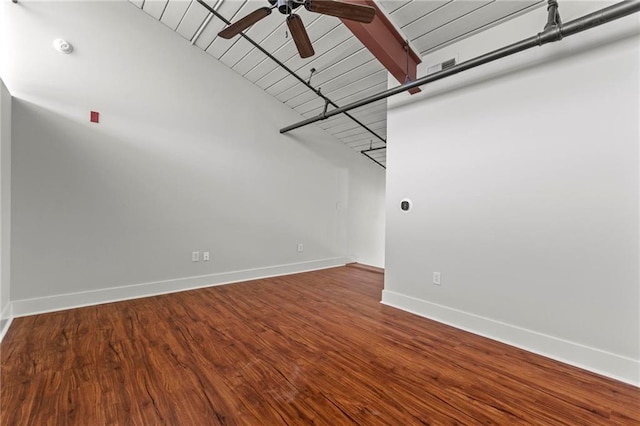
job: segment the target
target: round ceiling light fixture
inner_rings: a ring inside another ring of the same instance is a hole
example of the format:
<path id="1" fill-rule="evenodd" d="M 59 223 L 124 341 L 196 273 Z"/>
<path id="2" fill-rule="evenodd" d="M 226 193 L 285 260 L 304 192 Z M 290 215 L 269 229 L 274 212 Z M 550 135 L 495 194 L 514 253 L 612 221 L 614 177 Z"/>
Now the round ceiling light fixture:
<path id="1" fill-rule="evenodd" d="M 70 43 L 63 39 L 55 39 L 53 43 L 54 48 L 61 53 L 69 54 L 73 51 L 73 47 Z"/>

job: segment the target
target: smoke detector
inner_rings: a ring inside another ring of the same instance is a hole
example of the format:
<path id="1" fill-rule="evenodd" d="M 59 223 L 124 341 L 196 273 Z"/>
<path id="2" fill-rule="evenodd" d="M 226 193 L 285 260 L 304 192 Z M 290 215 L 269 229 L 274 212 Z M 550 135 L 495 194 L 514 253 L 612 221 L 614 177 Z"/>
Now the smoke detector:
<path id="1" fill-rule="evenodd" d="M 53 45 L 56 50 L 61 53 L 68 54 L 72 52 L 73 51 L 73 47 L 70 43 L 63 39 L 58 39 L 54 40 Z"/>

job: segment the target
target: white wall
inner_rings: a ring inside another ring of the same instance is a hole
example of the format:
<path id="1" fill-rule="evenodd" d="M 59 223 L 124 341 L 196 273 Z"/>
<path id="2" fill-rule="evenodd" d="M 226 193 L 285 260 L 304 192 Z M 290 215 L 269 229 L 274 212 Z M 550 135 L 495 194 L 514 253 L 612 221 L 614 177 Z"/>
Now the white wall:
<path id="1" fill-rule="evenodd" d="M 11 193 L 11 137 L 12 97 L 1 78 L 0 79 L 0 187 L 1 191 L 0 202 L 0 341 L 7 328 L 10 320 L 10 258 Z"/>
<path id="2" fill-rule="evenodd" d="M 387 200 L 386 278 L 383 302 L 632 383 L 640 384 L 639 163 L 639 64 L 638 19 L 637 15 L 550 45 L 539 47 L 425 87 L 421 95 L 390 98 Z M 460 62 L 540 32 L 546 20 L 546 10 L 540 9 L 424 58 L 424 68 L 457 55 Z M 561 17 L 566 22 L 604 6 L 600 2 L 561 2 Z M 408 213 L 400 212 L 399 203 L 405 196 L 412 199 L 415 207 Z M 442 272 L 442 286 L 432 285 L 432 272 Z"/>
<path id="3" fill-rule="evenodd" d="M 357 253 L 356 258 L 359 263 L 383 268 L 385 267 L 384 252 L 385 206 L 385 170 L 378 166 L 373 167 L 376 173 L 372 173 L 370 164 L 360 164 L 350 168 L 351 176 L 349 183 L 349 212 L 348 231 L 349 253 Z"/>
<path id="4" fill-rule="evenodd" d="M 1 35 L 5 57 L 2 74 L 14 97 L 12 272 L 12 300 L 16 315 L 81 304 L 344 263 L 350 254 L 347 226 L 371 227 L 369 219 L 359 224 L 349 223 L 350 210 L 370 201 L 349 194 L 353 188 L 385 185 L 378 168 L 313 125 L 290 135 L 280 135 L 278 129 L 302 118 L 128 2 L 5 2 L 0 7 L 9 20 Z M 52 48 L 52 41 L 62 36 L 76 47 L 72 55 L 62 55 Z M 212 261 L 191 263 L 191 251 L 211 251 Z M 101 124 L 88 123 L 91 109 L 101 112 Z M 304 253 L 297 253 L 297 242 L 304 243 Z M 383 228 L 373 221 L 377 234 L 383 234 Z M 383 252 L 383 244 L 372 251 Z"/>

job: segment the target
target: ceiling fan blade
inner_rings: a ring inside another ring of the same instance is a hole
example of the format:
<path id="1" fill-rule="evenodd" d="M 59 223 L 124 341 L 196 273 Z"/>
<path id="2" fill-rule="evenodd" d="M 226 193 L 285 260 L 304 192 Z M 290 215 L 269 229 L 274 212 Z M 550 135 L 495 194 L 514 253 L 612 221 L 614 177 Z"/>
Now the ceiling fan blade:
<path id="1" fill-rule="evenodd" d="M 307 58 L 313 56 L 315 52 L 303 23 L 299 15 L 290 15 L 287 19 L 287 24 L 301 58 Z"/>
<path id="2" fill-rule="evenodd" d="M 363 23 L 368 23 L 372 22 L 375 16 L 375 9 L 369 6 L 330 0 L 308 0 L 305 4 L 305 8 L 313 12 L 319 13 L 336 17 L 355 21 Z"/>
<path id="3" fill-rule="evenodd" d="M 250 13 L 236 22 L 230 25 L 218 33 L 218 36 L 227 39 L 231 38 L 248 28 L 260 20 L 266 17 L 271 14 L 271 8 L 267 7 L 262 7 Z"/>

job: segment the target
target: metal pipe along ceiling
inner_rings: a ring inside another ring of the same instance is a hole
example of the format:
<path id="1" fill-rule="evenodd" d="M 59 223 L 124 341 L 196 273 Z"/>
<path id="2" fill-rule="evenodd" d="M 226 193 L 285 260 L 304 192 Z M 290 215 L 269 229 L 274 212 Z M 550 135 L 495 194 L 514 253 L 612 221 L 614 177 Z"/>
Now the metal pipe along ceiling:
<path id="1" fill-rule="evenodd" d="M 534 47 L 560 40 L 578 33 L 624 17 L 640 11 L 640 0 L 630 0 L 621 2 L 571 21 L 564 24 L 558 23 L 554 25 L 547 25 L 543 31 L 528 38 L 469 60 L 441 71 L 418 79 L 414 81 L 379 93 L 339 108 L 334 109 L 316 117 L 310 118 L 281 129 L 279 133 L 285 133 L 290 131 L 372 103 L 409 90 L 462 72 Z"/>
<path id="2" fill-rule="evenodd" d="M 371 148 L 363 150 L 360 151 L 361 154 L 365 156 L 372 161 L 379 165 L 385 169 L 386 169 L 386 166 L 380 162 L 370 155 L 370 152 L 378 151 L 383 149 L 386 150 L 387 146 L 385 145 L 380 147 L 375 148 Z"/>
<path id="3" fill-rule="evenodd" d="M 316 89 L 298 75 L 256 42 L 241 31 L 240 35 L 256 48 L 272 60 L 279 66 L 286 71 L 314 93 L 325 101 L 325 106 L 330 105 L 336 108 L 340 108 L 333 101 L 321 93 L 320 89 Z M 356 118 L 346 112 L 345 115 L 378 139 L 386 144 L 386 140 Z M 215 16 L 229 26 L 231 22 L 225 18 L 216 10 L 210 6 L 203 0 L 197 0 L 200 4 L 208 10 L 211 14 Z"/>

